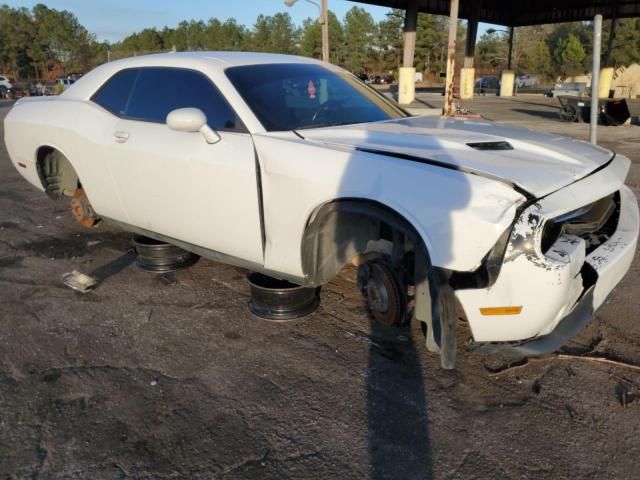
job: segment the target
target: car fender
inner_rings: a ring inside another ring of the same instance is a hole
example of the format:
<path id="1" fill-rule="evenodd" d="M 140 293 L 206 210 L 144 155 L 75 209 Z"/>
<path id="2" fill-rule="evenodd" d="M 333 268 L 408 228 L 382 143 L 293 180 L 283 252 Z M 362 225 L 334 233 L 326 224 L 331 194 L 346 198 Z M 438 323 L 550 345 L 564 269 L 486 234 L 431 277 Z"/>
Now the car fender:
<path id="1" fill-rule="evenodd" d="M 263 197 L 266 241 L 265 246 L 265 266 L 271 270 L 303 276 L 301 249 L 306 228 L 315 213 L 326 203 L 341 199 L 365 199 L 384 205 L 406 220 L 420 236 L 429 251 L 434 266 L 457 271 L 474 271 L 514 219 L 517 206 L 526 200 L 508 185 L 490 179 L 458 171 L 382 155 L 376 155 L 342 147 L 307 142 L 290 131 L 253 135 L 261 173 L 261 189 Z"/>

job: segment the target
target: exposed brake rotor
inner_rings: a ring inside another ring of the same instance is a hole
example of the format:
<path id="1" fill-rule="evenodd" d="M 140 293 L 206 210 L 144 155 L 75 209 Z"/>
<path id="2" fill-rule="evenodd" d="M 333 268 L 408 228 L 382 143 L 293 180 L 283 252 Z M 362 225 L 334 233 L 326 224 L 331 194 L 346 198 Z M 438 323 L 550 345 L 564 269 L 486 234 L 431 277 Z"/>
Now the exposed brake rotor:
<path id="1" fill-rule="evenodd" d="M 358 284 L 362 291 L 366 299 L 369 310 L 374 319 L 383 325 L 387 326 L 400 325 L 404 325 L 407 315 L 407 304 L 406 293 L 402 290 L 402 286 L 397 276 L 389 266 L 382 262 L 375 261 L 361 265 L 358 272 Z"/>

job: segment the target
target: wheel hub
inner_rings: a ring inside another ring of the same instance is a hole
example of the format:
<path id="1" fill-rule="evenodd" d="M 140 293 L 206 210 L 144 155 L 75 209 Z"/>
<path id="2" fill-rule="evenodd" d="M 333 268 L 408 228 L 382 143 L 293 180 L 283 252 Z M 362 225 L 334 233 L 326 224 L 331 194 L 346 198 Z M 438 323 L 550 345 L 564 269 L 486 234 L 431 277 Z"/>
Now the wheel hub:
<path id="1" fill-rule="evenodd" d="M 75 192 L 71 201 L 71 212 L 76 221 L 87 228 L 91 228 L 97 223 L 99 219 L 92 207 L 83 189 L 78 187 Z"/>
<path id="2" fill-rule="evenodd" d="M 390 266 L 383 262 L 373 261 L 360 266 L 358 273 L 358 285 L 365 296 L 370 314 L 377 321 L 385 326 L 402 325 L 407 321 L 407 301 L 405 288 Z"/>
<path id="3" fill-rule="evenodd" d="M 389 309 L 389 293 L 383 281 L 378 278 L 370 278 L 367 284 L 367 297 L 369 302 L 369 306 L 374 310 L 381 313 L 386 313 Z"/>

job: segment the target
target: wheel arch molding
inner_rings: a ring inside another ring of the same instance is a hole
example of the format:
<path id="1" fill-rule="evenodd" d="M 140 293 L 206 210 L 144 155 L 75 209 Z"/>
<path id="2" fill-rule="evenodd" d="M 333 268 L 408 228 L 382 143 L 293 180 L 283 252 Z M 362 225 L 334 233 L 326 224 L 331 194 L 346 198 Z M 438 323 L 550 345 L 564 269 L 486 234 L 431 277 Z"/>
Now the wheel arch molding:
<path id="1" fill-rule="evenodd" d="M 331 280 L 344 265 L 360 255 L 378 253 L 385 253 L 389 255 L 401 255 L 420 241 L 429 252 L 430 243 L 406 217 L 389 206 L 374 200 L 362 198 L 340 198 L 322 204 L 315 208 L 307 221 L 302 239 L 301 250 L 302 269 L 307 282 L 313 285 L 321 285 Z M 402 245 L 397 245 L 394 235 L 399 235 L 404 239 Z"/>

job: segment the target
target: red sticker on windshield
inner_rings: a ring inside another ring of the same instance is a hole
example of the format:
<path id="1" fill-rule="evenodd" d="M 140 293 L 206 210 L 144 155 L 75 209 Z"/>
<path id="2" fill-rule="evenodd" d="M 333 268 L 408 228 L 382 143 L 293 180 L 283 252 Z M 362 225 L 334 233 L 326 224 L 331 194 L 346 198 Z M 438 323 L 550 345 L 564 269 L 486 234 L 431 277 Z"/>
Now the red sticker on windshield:
<path id="1" fill-rule="evenodd" d="M 315 99 L 316 93 L 316 89 L 312 80 L 310 80 L 308 84 L 308 88 L 309 98 L 311 99 Z"/>

